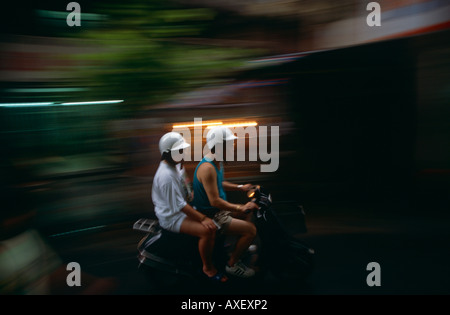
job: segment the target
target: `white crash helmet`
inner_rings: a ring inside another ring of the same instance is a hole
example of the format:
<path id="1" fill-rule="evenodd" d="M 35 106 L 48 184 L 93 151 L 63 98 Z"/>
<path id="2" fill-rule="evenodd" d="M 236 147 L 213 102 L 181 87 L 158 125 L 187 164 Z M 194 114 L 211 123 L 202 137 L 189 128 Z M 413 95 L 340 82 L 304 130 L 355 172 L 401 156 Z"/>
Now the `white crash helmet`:
<path id="1" fill-rule="evenodd" d="M 190 147 L 190 143 L 189 145 L 182 136 L 182 135 L 176 132 L 169 132 L 162 136 L 159 142 L 159 148 L 161 155 L 165 152 L 170 153 L 168 152 L 175 151 L 176 151 Z"/>
<path id="2" fill-rule="evenodd" d="M 237 138 L 230 129 L 224 126 L 215 126 L 209 131 L 206 138 L 209 149 L 212 149 L 216 144 L 220 144 L 225 142 L 226 141 L 231 141 L 237 139 Z"/>

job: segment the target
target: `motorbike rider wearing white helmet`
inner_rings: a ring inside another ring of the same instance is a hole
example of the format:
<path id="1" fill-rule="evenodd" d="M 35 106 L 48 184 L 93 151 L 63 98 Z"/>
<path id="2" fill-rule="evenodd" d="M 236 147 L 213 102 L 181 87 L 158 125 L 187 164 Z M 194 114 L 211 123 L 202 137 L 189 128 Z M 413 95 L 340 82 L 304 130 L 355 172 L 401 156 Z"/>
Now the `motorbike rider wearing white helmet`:
<path id="1" fill-rule="evenodd" d="M 162 136 L 159 142 L 159 148 L 161 155 L 161 161 L 154 177 L 152 189 L 152 199 L 156 215 L 162 228 L 177 233 L 183 233 L 199 237 L 198 249 L 203 263 L 203 272 L 212 280 L 220 282 L 225 282 L 228 278 L 217 270 L 212 261 L 212 256 L 215 240 L 215 233 L 217 228 L 212 219 L 193 208 L 186 200 L 186 195 L 184 191 L 180 169 L 176 167 L 182 160 L 183 150 L 190 146 L 179 133 L 173 132 L 169 132 Z"/>
<path id="2" fill-rule="evenodd" d="M 249 210 L 257 209 L 257 205 L 251 201 L 246 204 L 235 204 L 227 201 L 225 190 L 237 190 L 248 191 L 252 184 L 238 185 L 224 180 L 224 170 L 223 166 L 224 154 L 230 154 L 227 150 L 227 146 L 233 145 L 233 141 L 237 138 L 230 129 L 224 126 L 215 126 L 207 133 L 207 145 L 210 151 L 201 161 L 196 168 L 193 179 L 194 199 L 193 203 L 196 209 L 213 219 L 219 225 L 222 232 L 226 234 L 238 235 L 238 239 L 235 247 L 226 266 L 226 271 L 231 274 L 241 277 L 250 277 L 255 274 L 254 270 L 244 265 L 240 260 L 243 253 L 248 249 L 256 235 L 256 227 L 249 220 L 250 216 L 245 213 Z"/>

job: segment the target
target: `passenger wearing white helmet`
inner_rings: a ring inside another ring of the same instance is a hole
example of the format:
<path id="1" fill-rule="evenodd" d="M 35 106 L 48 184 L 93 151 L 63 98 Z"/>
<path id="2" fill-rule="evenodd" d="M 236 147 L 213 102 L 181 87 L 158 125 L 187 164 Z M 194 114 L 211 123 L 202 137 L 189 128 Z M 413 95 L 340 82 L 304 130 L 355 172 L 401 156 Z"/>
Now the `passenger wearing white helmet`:
<path id="1" fill-rule="evenodd" d="M 221 231 L 226 234 L 238 235 L 239 237 L 234 250 L 226 266 L 226 271 L 230 274 L 245 278 L 253 276 L 255 274 L 254 270 L 244 265 L 240 260 L 243 253 L 248 249 L 256 235 L 256 227 L 250 222 L 249 217 L 246 212 L 257 208 L 256 204 L 252 202 L 245 204 L 236 204 L 228 202 L 225 190 L 237 190 L 248 191 L 252 184 L 238 185 L 224 180 L 224 170 L 222 161 L 226 159 L 226 155 L 231 153 L 226 147 L 230 148 L 233 142 L 237 138 L 230 129 L 223 126 L 218 126 L 211 129 L 207 135 L 207 145 L 210 150 L 198 165 L 195 171 L 193 180 L 194 198 L 193 203 L 196 209 L 213 219 L 220 227 Z"/>
<path id="2" fill-rule="evenodd" d="M 198 249 L 203 263 L 203 271 L 210 279 L 220 282 L 225 282 L 228 278 L 218 271 L 212 262 L 212 256 L 215 240 L 215 233 L 217 228 L 212 219 L 194 209 L 186 200 L 186 194 L 183 187 L 183 180 L 180 173 L 182 169 L 178 167 L 183 158 L 183 150 L 190 146 L 179 133 L 173 132 L 169 132 L 160 139 L 159 146 L 161 157 L 161 161 L 154 177 L 152 189 L 152 198 L 156 215 L 162 228 L 177 233 L 183 233 L 199 237 Z"/>

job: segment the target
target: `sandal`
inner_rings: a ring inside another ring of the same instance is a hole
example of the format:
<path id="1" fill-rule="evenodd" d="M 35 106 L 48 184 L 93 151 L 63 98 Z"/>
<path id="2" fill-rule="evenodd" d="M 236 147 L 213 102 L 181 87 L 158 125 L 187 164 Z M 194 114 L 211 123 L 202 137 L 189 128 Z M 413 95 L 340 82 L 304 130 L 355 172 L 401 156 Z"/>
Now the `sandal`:
<path id="1" fill-rule="evenodd" d="M 210 277 L 208 275 L 208 279 L 214 282 L 223 283 L 227 282 L 228 281 L 228 277 L 222 273 L 218 271 L 215 275 Z"/>

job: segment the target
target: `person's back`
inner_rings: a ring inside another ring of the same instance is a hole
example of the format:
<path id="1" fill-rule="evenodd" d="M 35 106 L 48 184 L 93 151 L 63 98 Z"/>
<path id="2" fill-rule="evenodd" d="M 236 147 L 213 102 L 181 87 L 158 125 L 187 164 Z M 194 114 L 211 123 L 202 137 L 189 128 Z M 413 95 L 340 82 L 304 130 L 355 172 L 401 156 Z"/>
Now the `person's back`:
<path id="1" fill-rule="evenodd" d="M 187 204 L 186 200 L 182 198 L 183 194 L 183 189 L 180 176 L 177 170 L 174 166 L 171 166 L 163 161 L 161 161 L 153 180 L 152 191 L 152 199 L 154 206 L 155 213 L 158 218 L 161 227 L 170 231 L 179 232 L 180 227 L 183 220 L 186 216 L 186 215 L 178 209 L 182 209 Z"/>
<path id="2" fill-rule="evenodd" d="M 196 209 L 201 212 L 211 217 L 219 211 L 221 211 L 217 208 L 212 206 L 209 199 L 203 184 L 198 180 L 197 173 L 200 167 L 205 163 L 207 163 L 213 166 L 216 172 L 217 176 L 217 187 L 219 191 L 219 197 L 224 200 L 227 200 L 226 192 L 223 188 L 222 183 L 224 179 L 223 172 L 223 166 L 222 164 L 219 170 L 212 160 L 204 157 L 201 161 L 197 166 L 194 173 L 193 182 L 194 197 L 193 204 Z M 202 166 L 205 167 L 206 165 Z"/>

